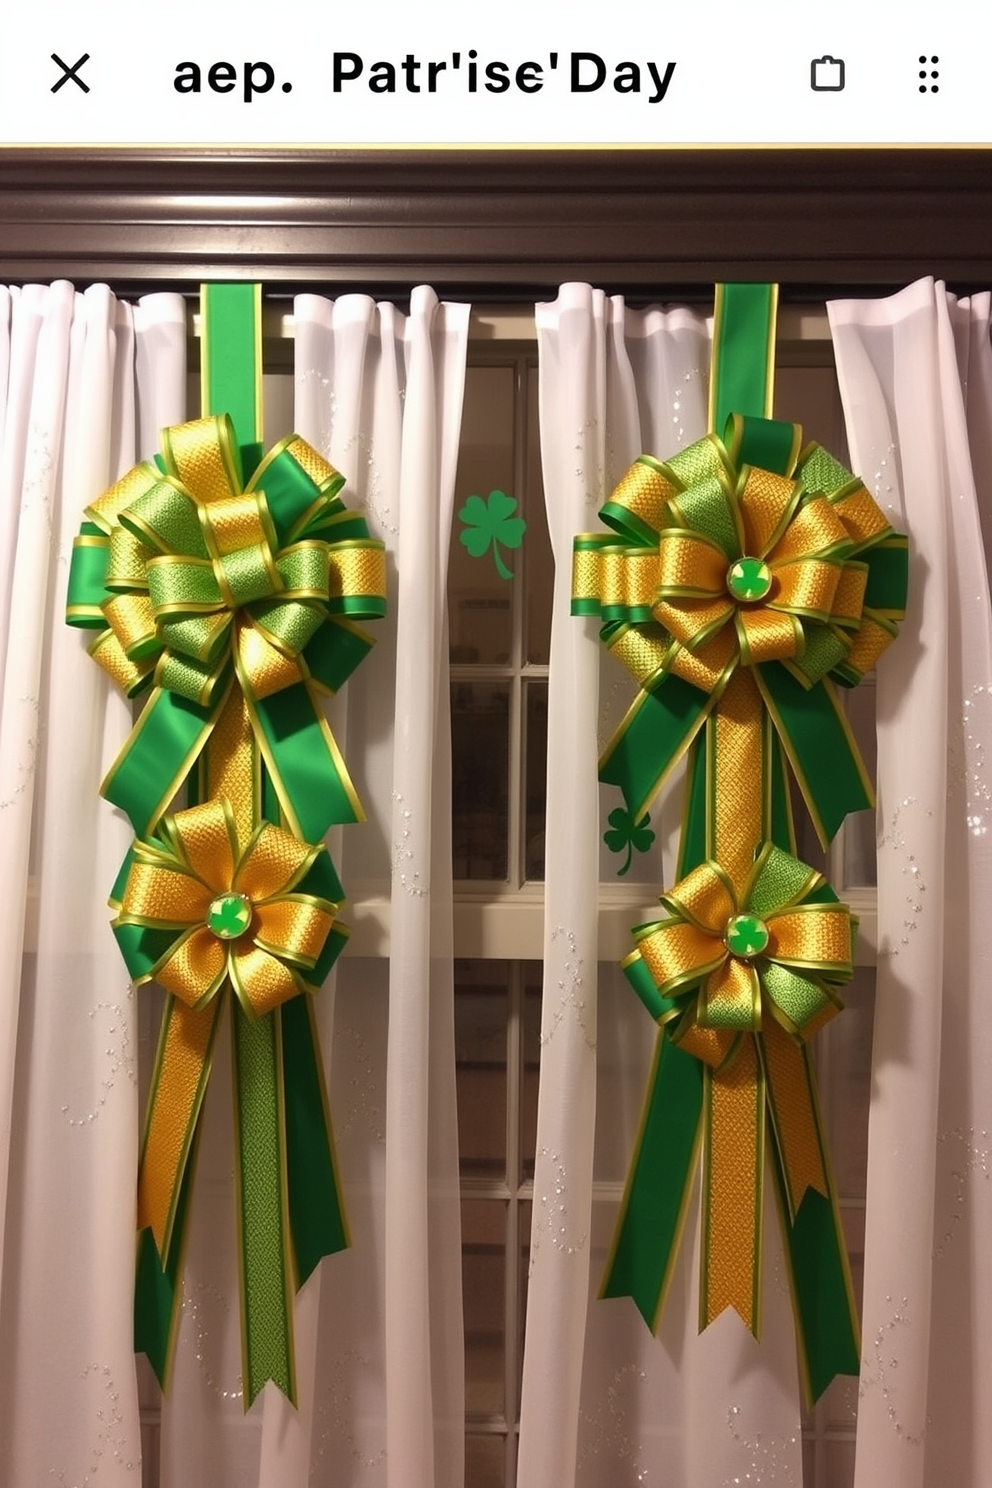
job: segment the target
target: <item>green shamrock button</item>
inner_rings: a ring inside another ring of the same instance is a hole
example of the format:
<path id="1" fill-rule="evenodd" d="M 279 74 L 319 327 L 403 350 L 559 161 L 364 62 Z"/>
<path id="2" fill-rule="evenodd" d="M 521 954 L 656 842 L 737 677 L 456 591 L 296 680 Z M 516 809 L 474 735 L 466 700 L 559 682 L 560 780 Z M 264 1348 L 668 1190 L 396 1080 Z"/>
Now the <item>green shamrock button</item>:
<path id="1" fill-rule="evenodd" d="M 226 940 L 233 940 L 242 935 L 250 925 L 252 917 L 251 903 L 246 896 L 234 893 L 226 893 L 215 898 L 210 905 L 207 914 L 207 926 L 216 937 Z"/>
<path id="2" fill-rule="evenodd" d="M 752 603 L 759 602 L 767 597 L 772 585 L 772 576 L 767 564 L 760 559 L 744 557 L 733 564 L 729 570 L 727 577 L 727 589 L 734 599 L 742 603 Z"/>
<path id="3" fill-rule="evenodd" d="M 751 914 L 743 913 L 735 916 L 730 920 L 724 938 L 726 947 L 730 954 L 740 959 L 750 959 L 762 954 L 767 948 L 769 941 L 769 933 L 766 925 L 760 918 Z"/>

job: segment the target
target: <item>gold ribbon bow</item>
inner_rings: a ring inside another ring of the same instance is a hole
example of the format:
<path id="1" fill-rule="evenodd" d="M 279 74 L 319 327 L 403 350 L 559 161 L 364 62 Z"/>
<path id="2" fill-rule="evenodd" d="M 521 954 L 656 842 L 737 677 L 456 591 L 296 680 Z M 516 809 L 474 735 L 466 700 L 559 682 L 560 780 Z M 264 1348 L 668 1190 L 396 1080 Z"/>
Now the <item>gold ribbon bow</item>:
<path id="1" fill-rule="evenodd" d="M 176 934 L 168 949 L 134 979 L 140 984 L 153 979 L 188 1006 L 199 1010 L 229 980 L 249 1017 L 262 1016 L 299 992 L 319 990 L 306 976 L 314 968 L 335 921 L 338 904 L 298 889 L 324 848 L 304 843 L 272 823 L 262 822 L 241 847 L 230 802 L 222 798 L 161 818 L 157 840 L 136 842 L 114 929 L 129 927 Z"/>

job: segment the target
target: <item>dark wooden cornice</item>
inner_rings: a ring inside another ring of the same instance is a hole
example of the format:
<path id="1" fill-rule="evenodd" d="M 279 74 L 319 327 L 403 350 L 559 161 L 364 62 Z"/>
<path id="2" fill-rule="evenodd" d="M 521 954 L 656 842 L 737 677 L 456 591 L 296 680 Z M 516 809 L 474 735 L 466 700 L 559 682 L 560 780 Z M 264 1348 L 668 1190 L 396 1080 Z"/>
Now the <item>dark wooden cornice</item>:
<path id="1" fill-rule="evenodd" d="M 992 283 L 992 150 L 551 150 L 449 151 L 268 150 L 248 147 L 199 149 L 0 149 L 0 281 L 64 278 L 83 284 L 105 279 L 126 293 L 157 287 L 191 288 L 203 278 L 261 278 L 271 290 L 352 289 L 402 296 L 413 283 L 428 282 L 450 295 L 518 299 L 547 293 L 563 280 L 583 279 L 642 298 L 670 288 L 684 294 L 729 277 L 775 279 L 798 295 L 825 286 L 869 289 L 933 274 L 964 290 Z"/>

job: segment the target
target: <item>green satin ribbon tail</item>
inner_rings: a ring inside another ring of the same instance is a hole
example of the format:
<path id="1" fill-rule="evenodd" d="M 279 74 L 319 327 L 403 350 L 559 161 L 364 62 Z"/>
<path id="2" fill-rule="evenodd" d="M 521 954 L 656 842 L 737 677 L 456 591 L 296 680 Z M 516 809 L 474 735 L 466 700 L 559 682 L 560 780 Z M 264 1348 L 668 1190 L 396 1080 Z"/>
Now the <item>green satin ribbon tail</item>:
<path id="1" fill-rule="evenodd" d="M 289 1207 L 298 1287 L 310 1276 L 321 1259 L 348 1247 L 349 1241 L 334 1153 L 324 1078 L 310 999 L 302 996 L 289 1000 L 281 1010 L 283 1047 Z"/>
<path id="2" fill-rule="evenodd" d="M 355 822 L 361 819 L 355 797 L 341 763 L 330 748 L 327 735 L 320 725 L 313 699 L 304 684 L 298 684 L 268 698 L 254 701 L 253 712 L 265 741 L 263 747 L 280 801 L 295 820 L 301 837 L 308 842 L 318 842 L 332 825 Z"/>
<path id="3" fill-rule="evenodd" d="M 603 1298 L 630 1296 L 649 1327 L 656 1328 L 677 1250 L 695 1170 L 703 1100 L 703 1065 L 673 1045 L 664 1033 L 659 1033 L 637 1147 L 631 1165 L 614 1246 L 600 1294 Z"/>
<path id="4" fill-rule="evenodd" d="M 909 568 L 908 540 L 904 535 L 894 534 L 869 550 L 864 557 L 869 570 L 865 599 L 866 606 L 887 616 L 900 618 L 904 615 L 908 588 Z"/>
<path id="5" fill-rule="evenodd" d="M 292 1317 L 293 1282 L 290 1259 L 284 1095 L 280 1023 L 271 1015 L 249 1021 L 237 999 L 231 999 L 234 1065 L 236 1157 L 235 1170 L 243 1299 L 242 1318 L 243 1376 L 246 1408 L 250 1406 L 270 1378 L 295 1405 Z"/>
<path id="6" fill-rule="evenodd" d="M 226 696 L 223 687 L 212 702 L 204 706 L 163 689 L 151 697 L 101 788 L 102 794 L 128 816 L 137 837 L 147 836 L 188 774 L 210 731 Z"/>
<path id="7" fill-rule="evenodd" d="M 167 1390 L 178 1324 L 182 1265 L 189 1215 L 189 1203 L 195 1166 L 197 1133 L 194 1137 L 194 1148 L 185 1166 L 177 1201 L 170 1245 L 164 1263 L 160 1257 L 150 1228 L 143 1229 L 138 1235 L 134 1305 L 134 1352 L 145 1353 L 162 1389 Z"/>
<path id="8" fill-rule="evenodd" d="M 860 1335 L 843 1234 L 835 1204 L 814 1189 L 807 1189 L 793 1225 L 784 1224 L 795 1307 L 800 1366 L 809 1402 L 815 1404 L 837 1374 L 859 1375 L 861 1366 Z M 777 1159 L 773 1165 L 778 1185 L 784 1187 Z"/>
<path id="9" fill-rule="evenodd" d="M 666 776 L 686 751 L 710 710 L 712 701 L 706 694 L 674 675 L 667 675 L 655 692 L 643 692 L 600 764 L 599 780 L 619 787 L 633 821 L 641 818 Z"/>
<path id="10" fill-rule="evenodd" d="M 848 814 L 873 807 L 875 799 L 860 754 L 828 682 L 824 680 L 807 689 L 781 664 L 772 663 L 756 668 L 762 694 L 773 719 L 823 846 L 827 846 Z"/>
<path id="11" fill-rule="evenodd" d="M 328 693 L 336 693 L 366 656 L 374 643 L 373 638 L 346 619 L 333 618 L 326 621 L 305 648 L 303 656 L 314 682 Z"/>

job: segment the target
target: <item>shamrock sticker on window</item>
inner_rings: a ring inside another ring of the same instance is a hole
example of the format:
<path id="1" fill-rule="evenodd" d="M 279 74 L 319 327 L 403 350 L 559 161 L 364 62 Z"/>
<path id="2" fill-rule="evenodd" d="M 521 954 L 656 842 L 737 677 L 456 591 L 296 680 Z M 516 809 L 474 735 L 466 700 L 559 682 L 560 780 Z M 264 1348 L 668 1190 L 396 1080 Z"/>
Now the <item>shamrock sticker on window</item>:
<path id="1" fill-rule="evenodd" d="M 503 560 L 500 551 L 501 545 L 510 550 L 520 549 L 527 524 L 523 518 L 514 515 L 518 501 L 497 488 L 485 500 L 477 495 L 470 495 L 457 515 L 465 528 L 460 534 L 460 540 L 472 557 L 481 558 L 492 545 L 496 569 L 502 579 L 509 580 L 514 576 Z"/>
<path id="2" fill-rule="evenodd" d="M 655 832 L 649 828 L 650 817 L 647 813 L 636 823 L 632 814 L 622 807 L 617 807 L 608 816 L 610 827 L 604 834 L 604 843 L 611 852 L 618 854 L 626 850 L 627 855 L 622 867 L 617 870 L 617 876 L 624 876 L 630 868 L 634 851 L 644 853 L 649 850 L 655 839 Z"/>

